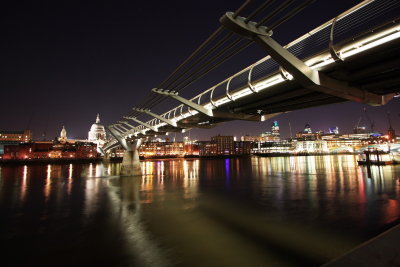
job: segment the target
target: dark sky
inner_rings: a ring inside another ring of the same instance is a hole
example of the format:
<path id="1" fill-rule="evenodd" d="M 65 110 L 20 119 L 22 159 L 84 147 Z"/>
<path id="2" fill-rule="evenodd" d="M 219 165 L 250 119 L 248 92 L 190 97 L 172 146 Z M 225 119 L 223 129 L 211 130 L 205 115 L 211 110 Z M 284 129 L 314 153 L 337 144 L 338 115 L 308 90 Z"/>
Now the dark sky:
<path id="1" fill-rule="evenodd" d="M 113 123 L 135 106 L 139 105 L 151 88 L 155 87 L 165 78 L 199 45 L 219 26 L 219 18 L 227 11 L 235 11 L 243 2 L 238 0 L 224 1 L 207 0 L 193 1 L 176 1 L 29 1 L 9 1 L 0 8 L 1 41 L 0 46 L 0 79 L 1 97 L 0 130 L 32 129 L 36 138 L 40 138 L 43 131 L 47 132 L 47 138 L 55 138 L 64 124 L 70 138 L 86 138 L 88 130 L 95 119 L 96 114 L 100 113 L 103 125 Z M 284 135 L 289 136 L 289 121 L 294 132 L 300 131 L 307 122 L 314 129 L 328 130 L 330 126 L 339 126 L 341 132 L 349 132 L 361 116 L 364 105 L 352 103 L 344 103 L 335 105 L 292 112 L 277 117 Z M 285 44 L 360 2 L 349 0 L 319 0 L 289 23 L 274 33 L 278 41 Z M 269 129 L 271 122 L 255 123 L 241 121 L 225 123 L 210 130 L 191 130 L 191 137 L 205 139 L 218 133 L 231 135 L 258 134 Z M 264 56 L 264 51 L 253 45 L 248 51 L 229 63 L 229 68 L 224 68 L 209 76 L 204 84 L 215 84 Z M 399 114 L 399 98 L 383 107 L 367 107 L 368 113 L 375 122 L 377 131 L 387 131 L 386 111 L 391 110 L 394 128 L 400 133 Z M 198 91 L 185 93 L 194 95 L 208 88 L 199 85 Z M 364 115 L 363 124 L 367 122 Z"/>

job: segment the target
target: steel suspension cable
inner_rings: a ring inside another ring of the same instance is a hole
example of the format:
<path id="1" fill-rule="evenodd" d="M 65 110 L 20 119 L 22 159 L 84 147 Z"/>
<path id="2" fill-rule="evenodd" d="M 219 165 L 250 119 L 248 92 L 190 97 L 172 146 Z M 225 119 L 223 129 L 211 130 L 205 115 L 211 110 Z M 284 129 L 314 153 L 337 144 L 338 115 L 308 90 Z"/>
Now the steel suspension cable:
<path id="1" fill-rule="evenodd" d="M 295 1 L 293 0 L 287 0 L 284 2 L 279 6 L 270 14 L 259 21 L 256 25 L 257 26 L 259 26 L 263 24 L 281 12 L 285 9 L 291 4 Z"/>
<path id="2" fill-rule="evenodd" d="M 186 64 L 200 52 L 205 47 L 224 30 L 223 29 L 221 25 L 217 30 L 208 37 L 195 51 L 182 63 L 159 85 L 159 88 L 162 88 L 165 84 L 167 82 Z"/>
<path id="3" fill-rule="evenodd" d="M 305 8 L 317 0 L 308 0 L 296 8 L 287 13 L 284 17 L 279 20 L 278 20 L 275 22 L 270 26 L 268 26 L 268 30 L 273 30 L 278 27 L 283 23 L 295 16 Z"/>
<path id="4" fill-rule="evenodd" d="M 214 62 L 212 66 L 211 67 L 193 74 L 192 79 L 188 81 L 183 85 L 180 86 L 180 88 L 177 88 L 176 91 L 179 91 L 185 88 L 197 80 L 201 78 L 220 65 L 226 61 L 242 51 L 253 43 L 253 41 L 251 40 L 246 40 L 246 42 L 240 46 L 230 53 L 226 55 L 220 60 L 218 62 Z M 204 64 L 203 68 L 207 66 L 208 64 Z M 238 42 L 239 42 L 245 39 L 239 39 Z M 226 53 L 226 51 L 222 54 L 222 55 Z"/>
<path id="5" fill-rule="evenodd" d="M 234 33 L 229 33 L 214 46 L 198 59 L 189 67 L 182 73 L 167 85 L 166 84 L 165 89 L 170 89 L 168 88 L 173 87 L 174 83 L 176 83 L 180 79 L 186 74 L 194 68 L 194 67 L 205 59 L 212 53 L 222 46 L 222 45 L 230 39 L 233 34 Z"/>
<path id="6" fill-rule="evenodd" d="M 254 11 L 247 17 L 245 18 L 245 22 L 247 22 L 249 21 L 256 16 L 262 12 L 266 9 L 272 4 L 276 1 L 274 0 L 268 0 L 270 1 L 266 1 Z"/>

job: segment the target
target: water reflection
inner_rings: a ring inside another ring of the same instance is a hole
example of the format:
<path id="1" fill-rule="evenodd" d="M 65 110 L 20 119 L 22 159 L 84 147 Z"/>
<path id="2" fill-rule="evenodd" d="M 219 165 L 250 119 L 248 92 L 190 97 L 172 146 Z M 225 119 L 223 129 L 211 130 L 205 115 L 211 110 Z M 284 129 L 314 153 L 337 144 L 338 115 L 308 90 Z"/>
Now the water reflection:
<path id="1" fill-rule="evenodd" d="M 182 159 L 141 161 L 142 177 L 119 177 L 119 164 L 78 164 L 35 166 L 0 166 L 0 207 L 3 215 L 1 231 L 2 242 L 9 244 L 6 252 L 17 251 L 29 252 L 34 264 L 61 254 L 71 266 L 82 262 L 93 265 L 91 260 L 98 259 L 97 264 L 142 265 L 158 266 L 167 265 L 204 266 L 222 264 L 233 266 L 276 264 L 320 264 L 399 221 L 400 216 L 399 181 L 400 166 L 372 166 L 370 179 L 365 168 L 357 165 L 356 158 L 350 155 L 338 156 L 267 158 L 256 157 L 239 159 L 201 160 L 188 160 Z M 221 246 L 226 251 L 235 251 L 234 255 L 220 250 Z"/>
<path id="2" fill-rule="evenodd" d="M 44 191 L 44 196 L 47 201 L 50 195 L 51 185 L 52 166 L 50 164 L 48 165 L 47 166 L 47 174 L 45 182 Z"/>
<path id="3" fill-rule="evenodd" d="M 22 203 L 26 200 L 25 199 L 27 188 L 27 184 L 28 170 L 28 166 L 25 165 L 23 168 L 22 182 L 21 185 L 21 198 L 20 202 Z"/>

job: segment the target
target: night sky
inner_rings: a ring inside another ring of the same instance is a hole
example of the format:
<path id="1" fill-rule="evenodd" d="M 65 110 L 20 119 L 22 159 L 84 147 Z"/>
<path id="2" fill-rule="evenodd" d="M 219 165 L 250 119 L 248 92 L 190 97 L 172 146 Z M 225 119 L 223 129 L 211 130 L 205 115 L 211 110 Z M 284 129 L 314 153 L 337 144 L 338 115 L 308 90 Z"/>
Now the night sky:
<path id="1" fill-rule="evenodd" d="M 104 125 L 111 124 L 129 112 L 131 108 L 140 104 L 148 93 L 164 79 L 219 26 L 219 18 L 227 11 L 235 11 L 243 2 L 238 0 L 224 1 L 203 0 L 199 1 L 49 1 L 9 1 L 0 8 L 1 47 L 0 52 L 0 79 L 1 97 L 0 130 L 13 130 L 32 129 L 35 139 L 40 139 L 44 130 L 48 139 L 56 137 L 64 124 L 69 138 L 85 138 L 98 112 Z M 314 130 L 326 130 L 333 126 L 339 126 L 341 133 L 350 132 L 362 115 L 362 124 L 369 126 L 363 111 L 364 105 L 348 102 L 340 104 L 291 112 L 277 117 L 283 136 L 289 136 L 289 121 L 292 126 L 293 133 L 300 131 L 308 122 Z M 319 0 L 295 18 L 275 31 L 274 36 L 281 44 L 286 44 L 360 2 L 347 0 Z M 261 49 L 253 45 L 243 53 L 198 84 L 197 90 L 184 93 L 193 96 L 242 69 L 266 55 Z M 222 134 L 239 136 L 246 134 L 254 135 L 270 129 L 271 121 L 261 123 L 237 121 L 222 124 L 210 130 L 194 130 L 190 132 L 191 138 L 207 140 L 211 135 Z M 367 107 L 368 114 L 375 123 L 375 129 L 384 133 L 388 127 L 386 113 L 390 110 L 395 131 L 400 132 L 399 97 L 384 107 Z M 166 111 L 166 107 L 159 107 L 160 111 Z"/>

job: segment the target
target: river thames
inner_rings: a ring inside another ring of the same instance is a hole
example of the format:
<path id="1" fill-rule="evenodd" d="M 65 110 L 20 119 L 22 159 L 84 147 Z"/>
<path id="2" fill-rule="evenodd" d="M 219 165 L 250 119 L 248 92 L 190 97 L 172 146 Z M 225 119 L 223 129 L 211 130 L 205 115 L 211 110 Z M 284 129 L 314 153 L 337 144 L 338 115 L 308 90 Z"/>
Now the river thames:
<path id="1" fill-rule="evenodd" d="M 85 265 L 118 266 L 318 266 L 334 258 L 395 225 L 400 221 L 400 166 L 372 166 L 370 178 L 366 168 L 357 165 L 356 156 L 349 155 L 281 157 L 266 158 L 258 157 L 205 160 L 201 159 L 187 160 L 181 159 L 142 161 L 142 177 L 119 177 L 119 164 L 89 164 L 0 166 L 0 199 L 2 258 L 3 266 L 81 266 Z"/>

